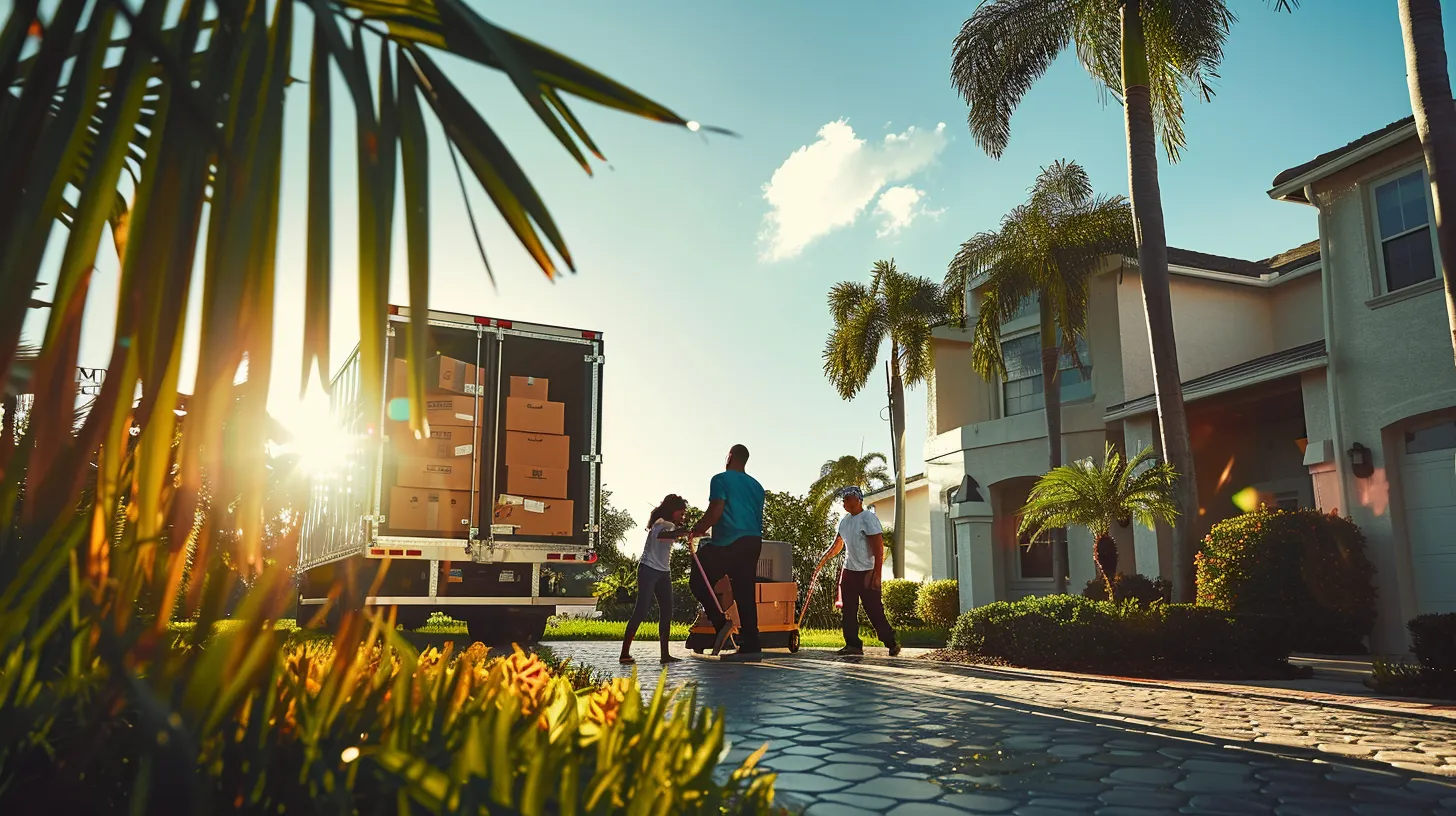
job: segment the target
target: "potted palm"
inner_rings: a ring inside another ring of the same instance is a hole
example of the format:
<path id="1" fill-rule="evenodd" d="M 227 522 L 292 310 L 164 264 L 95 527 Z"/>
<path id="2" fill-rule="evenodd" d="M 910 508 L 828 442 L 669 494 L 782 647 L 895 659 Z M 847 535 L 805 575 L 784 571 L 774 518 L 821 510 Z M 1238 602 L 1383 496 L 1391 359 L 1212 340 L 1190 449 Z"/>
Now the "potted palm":
<path id="1" fill-rule="evenodd" d="M 1034 540 L 1048 529 L 1077 525 L 1088 528 L 1095 536 L 1094 559 L 1108 589 L 1108 596 L 1116 603 L 1117 543 L 1111 532 L 1114 526 L 1126 526 L 1133 520 L 1151 529 L 1158 522 L 1171 524 L 1177 515 L 1175 490 L 1177 474 L 1169 463 L 1156 461 L 1151 447 L 1147 447 L 1127 461 L 1110 442 L 1106 445 L 1102 464 L 1098 465 L 1090 457 L 1053 469 L 1040 478 L 1032 489 L 1022 513 L 1019 531 Z"/>

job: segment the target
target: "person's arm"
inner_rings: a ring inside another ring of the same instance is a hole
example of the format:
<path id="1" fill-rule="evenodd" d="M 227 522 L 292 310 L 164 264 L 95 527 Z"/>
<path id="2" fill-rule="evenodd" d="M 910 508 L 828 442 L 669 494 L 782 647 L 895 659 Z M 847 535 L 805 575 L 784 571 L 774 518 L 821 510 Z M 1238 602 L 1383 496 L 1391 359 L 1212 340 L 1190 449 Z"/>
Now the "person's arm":
<path id="1" fill-rule="evenodd" d="M 818 562 L 818 568 L 821 567 L 837 555 L 843 550 L 844 544 L 842 537 L 836 535 L 835 540 L 829 549 Z"/>
<path id="2" fill-rule="evenodd" d="M 725 501 L 721 499 L 712 499 L 709 504 L 707 509 L 697 523 L 692 527 L 692 537 L 698 537 L 703 535 L 721 519 L 725 506 Z"/>
<path id="3" fill-rule="evenodd" d="M 884 546 L 883 533 L 866 535 L 866 542 L 874 560 L 874 567 L 869 577 L 869 586 L 874 587 L 880 586 L 881 576 L 884 560 Z"/>

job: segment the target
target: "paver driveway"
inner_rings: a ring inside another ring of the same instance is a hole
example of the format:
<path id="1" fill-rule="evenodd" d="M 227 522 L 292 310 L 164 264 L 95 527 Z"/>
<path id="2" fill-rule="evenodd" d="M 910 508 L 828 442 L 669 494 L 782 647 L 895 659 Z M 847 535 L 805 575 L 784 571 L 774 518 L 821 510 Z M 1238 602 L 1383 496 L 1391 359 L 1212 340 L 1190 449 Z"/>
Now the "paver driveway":
<path id="1" fill-rule="evenodd" d="M 1075 813 L 1120 816 L 1165 813 L 1400 816 L 1419 813 L 1456 813 L 1456 718 L 1374 711 L 1249 692 L 1234 694 L 1077 676 L 1055 676 L 879 658 L 843 659 L 808 651 L 793 656 L 770 652 L 762 664 L 726 664 L 694 657 L 669 668 L 669 680 L 696 683 L 702 704 L 726 708 L 734 764 L 767 741 L 766 764 L 779 772 L 777 787 L 785 804 L 805 806 L 811 816 L 870 813 L 918 814 L 1005 813 L 1020 816 Z M 615 643 L 552 643 L 552 651 L 618 675 Z M 644 682 L 653 687 L 659 668 L 651 647 L 637 653 Z"/>

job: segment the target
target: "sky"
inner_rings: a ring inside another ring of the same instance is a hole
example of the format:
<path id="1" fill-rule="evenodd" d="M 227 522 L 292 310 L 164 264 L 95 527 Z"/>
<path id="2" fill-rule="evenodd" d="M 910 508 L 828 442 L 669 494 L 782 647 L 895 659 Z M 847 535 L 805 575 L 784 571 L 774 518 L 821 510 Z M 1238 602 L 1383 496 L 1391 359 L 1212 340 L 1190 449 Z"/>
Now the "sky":
<path id="1" fill-rule="evenodd" d="M 803 493 L 828 458 L 891 449 L 883 378 L 875 377 L 856 400 L 843 402 L 823 376 L 821 354 L 831 323 L 824 298 L 838 280 L 866 280 L 874 261 L 893 258 L 900 270 L 939 281 L 958 245 L 1022 201 L 1039 168 L 1061 158 L 1083 163 L 1099 193 L 1127 194 L 1123 116 L 1068 53 L 1032 88 L 1012 120 L 1010 145 L 998 162 L 977 147 L 965 127 L 966 106 L 948 82 L 950 42 L 975 3 L 926 0 L 894 5 L 861 1 L 696 3 L 643 0 L 514 3 L 469 1 L 489 19 L 594 67 L 693 120 L 732 129 L 740 138 L 688 132 L 576 101 L 572 107 L 607 157 L 589 177 L 547 132 L 502 74 L 446 56 L 440 62 L 502 137 L 541 192 L 577 263 L 577 273 L 550 283 L 514 241 L 473 179 L 468 188 L 499 287 L 494 290 L 481 264 L 438 127 L 431 120 L 433 308 L 603 331 L 605 339 L 603 469 L 614 502 L 640 520 L 668 492 L 701 505 L 730 445 L 743 442 L 753 452 L 748 468 L 770 490 Z M 1275 13 L 1259 0 L 1229 0 L 1238 15 L 1212 103 L 1188 100 L 1187 147 L 1181 163 L 1160 169 L 1168 239 L 1175 246 L 1250 259 L 1264 258 L 1317 237 L 1314 209 L 1270 200 L 1265 193 L 1275 174 L 1411 113 L 1395 3 L 1348 0 L 1305 2 L 1293 14 Z M 299 83 L 288 98 L 275 353 L 270 409 L 285 423 L 299 415 L 308 92 Z M 345 89 L 335 79 L 333 364 L 357 341 L 353 127 Z M 80 364 L 104 366 L 113 324 L 117 272 L 114 256 L 97 262 Z M 925 389 L 908 392 L 907 473 L 921 472 L 925 418 Z M 402 217 L 398 217 L 393 302 L 407 303 Z M 293 75 L 307 77 L 307 34 L 301 29 Z M 195 308 L 188 333 L 194 347 L 198 328 Z M 184 373 L 196 365 L 194 348 L 184 358 Z"/>

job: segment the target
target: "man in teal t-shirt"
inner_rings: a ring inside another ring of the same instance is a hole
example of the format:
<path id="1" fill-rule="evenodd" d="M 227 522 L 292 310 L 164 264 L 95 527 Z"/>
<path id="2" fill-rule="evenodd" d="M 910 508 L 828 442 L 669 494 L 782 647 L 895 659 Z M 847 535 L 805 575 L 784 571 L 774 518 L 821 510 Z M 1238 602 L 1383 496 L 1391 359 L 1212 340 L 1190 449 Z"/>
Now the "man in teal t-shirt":
<path id="1" fill-rule="evenodd" d="M 762 544 L 764 502 L 765 491 L 761 484 L 744 471 L 750 452 L 740 444 L 732 447 L 727 458 L 725 471 L 714 476 L 711 481 L 709 506 L 692 531 L 695 536 L 712 529 L 712 537 L 696 554 L 708 579 L 695 571 L 690 580 L 690 587 L 717 631 L 713 652 L 718 655 L 731 632 L 731 625 L 716 603 L 712 587 L 723 575 L 728 575 L 739 618 L 739 650 L 730 659 L 757 660 L 761 654 L 756 605 L 756 570 Z"/>

